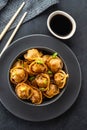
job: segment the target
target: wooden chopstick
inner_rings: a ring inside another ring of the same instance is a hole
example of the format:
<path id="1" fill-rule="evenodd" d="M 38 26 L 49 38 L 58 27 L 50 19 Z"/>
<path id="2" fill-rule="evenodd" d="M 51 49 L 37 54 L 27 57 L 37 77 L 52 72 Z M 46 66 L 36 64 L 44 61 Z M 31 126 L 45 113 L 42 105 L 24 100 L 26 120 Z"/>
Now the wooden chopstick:
<path id="1" fill-rule="evenodd" d="M 1 57 L 2 56 L 4 52 L 7 48 L 11 42 L 15 35 L 22 23 L 27 14 L 27 12 L 25 12 L 21 18 L 19 22 L 14 30 L 12 34 L 8 40 L 6 44 L 0 54 L 0 59 Z"/>
<path id="2" fill-rule="evenodd" d="M 25 4 L 25 2 L 23 2 L 20 6 L 16 12 L 13 16 L 5 27 L 0 35 L 0 40 L 1 40 L 8 30 L 18 15 L 24 6 Z"/>

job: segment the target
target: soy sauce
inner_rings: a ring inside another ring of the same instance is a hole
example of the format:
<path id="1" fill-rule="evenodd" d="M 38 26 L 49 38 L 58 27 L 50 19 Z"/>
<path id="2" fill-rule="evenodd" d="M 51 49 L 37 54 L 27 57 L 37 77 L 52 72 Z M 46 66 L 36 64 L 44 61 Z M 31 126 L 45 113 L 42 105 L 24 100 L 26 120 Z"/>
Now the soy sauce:
<path id="1" fill-rule="evenodd" d="M 59 14 L 60 15 L 56 15 L 51 19 L 50 24 L 50 26 L 54 33 L 58 34 L 56 35 L 65 36 L 67 35 L 71 32 L 72 28 L 72 24 L 70 20 L 64 16 Z"/>

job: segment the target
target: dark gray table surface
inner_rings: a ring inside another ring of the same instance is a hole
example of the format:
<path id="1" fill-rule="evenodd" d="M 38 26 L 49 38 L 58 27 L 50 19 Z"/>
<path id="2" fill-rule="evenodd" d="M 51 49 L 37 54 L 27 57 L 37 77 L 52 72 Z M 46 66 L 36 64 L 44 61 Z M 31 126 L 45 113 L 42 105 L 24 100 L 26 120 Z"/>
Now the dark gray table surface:
<path id="1" fill-rule="evenodd" d="M 60 3 L 51 7 L 37 17 L 36 17 L 30 21 L 29 21 L 22 25 L 20 29 L 14 39 L 15 40 L 23 36 L 33 34 L 46 34 L 52 36 L 48 30 L 46 25 L 46 21 L 49 14 L 55 10 L 61 10 L 65 11 L 70 14 L 75 18 L 77 25 L 77 29 L 75 34 L 72 38 L 68 40 L 63 40 L 64 44 L 67 44 L 68 47 L 70 47 L 77 57 L 81 67 L 82 75 L 82 83 L 81 90 L 78 97 L 76 101 L 70 109 L 62 115 L 61 116 L 51 120 L 43 122 L 33 122 L 25 121 L 16 117 L 6 110 L 2 104 L 0 102 L 0 130 L 43 130 L 45 129 L 50 130 L 86 130 L 87 128 L 87 0 L 60 0 Z M 5 44 L 5 43 L 11 34 L 13 30 L 12 30 L 10 31 L 9 31 L 1 42 L 0 45 L 0 52 L 1 50 Z"/>

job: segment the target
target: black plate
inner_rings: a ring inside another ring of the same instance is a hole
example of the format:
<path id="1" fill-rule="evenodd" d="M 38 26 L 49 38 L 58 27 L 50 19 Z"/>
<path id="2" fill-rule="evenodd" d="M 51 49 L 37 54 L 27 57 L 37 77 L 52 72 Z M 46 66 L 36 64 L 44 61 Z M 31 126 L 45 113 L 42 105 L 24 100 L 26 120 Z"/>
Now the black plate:
<path id="1" fill-rule="evenodd" d="M 1 59 L 0 60 L 0 74 L 1 72 L 0 81 L 0 85 L 1 83 L 0 90 L 0 98 L 3 105 L 12 113 L 16 116 L 26 120 L 33 121 L 43 121 L 51 119 L 61 115 L 62 114 L 72 106 L 72 105 L 75 101 L 79 93 L 81 86 L 81 72 L 79 64 L 77 59 L 73 52 L 63 43 L 57 39 L 47 36 L 38 34 L 36 35 L 27 36 L 15 41 L 12 45 L 10 45 L 3 55 Z M 66 90 L 60 98 L 53 103 L 52 104 L 39 106 L 31 105 L 27 103 L 27 104 L 19 100 L 12 91 L 10 87 L 11 87 L 9 83 L 9 69 L 13 61 L 18 54 L 26 50 L 31 47 L 35 47 L 33 46 L 38 46 L 47 47 L 53 49 L 59 53 L 64 60 L 67 66 L 69 74 L 69 78 L 68 85 Z"/>

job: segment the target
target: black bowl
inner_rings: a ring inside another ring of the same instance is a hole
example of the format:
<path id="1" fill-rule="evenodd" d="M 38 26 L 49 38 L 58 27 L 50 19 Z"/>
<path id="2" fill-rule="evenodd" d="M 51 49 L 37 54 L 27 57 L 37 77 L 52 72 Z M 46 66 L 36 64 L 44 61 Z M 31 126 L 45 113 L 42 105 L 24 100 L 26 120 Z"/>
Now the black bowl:
<path id="1" fill-rule="evenodd" d="M 33 47 L 35 46 L 28 48 L 25 50 L 24 50 L 16 56 L 15 57 L 10 64 L 9 72 L 15 62 L 18 60 L 16 59 L 23 59 L 23 55 L 27 52 L 27 50 L 35 48 L 42 52 L 44 55 L 47 54 L 51 55 L 56 52 L 56 51 L 50 48 L 46 47 L 38 46 Z M 57 95 L 53 97 L 48 99 L 49 98 L 45 98 L 41 104 L 37 105 L 38 106 L 42 106 L 50 104 L 54 102 L 60 98 L 63 94 L 65 91 L 67 87 L 68 82 L 68 78 L 66 84 L 63 89 L 62 88 L 60 94 Z M 10 78 L 9 79 L 9 84 L 11 85 L 9 85 L 12 92 L 16 97 L 19 101 L 26 103 L 30 105 L 32 105 L 36 106 L 36 105 L 31 103 L 31 102 L 24 100 L 23 100 L 19 98 L 18 97 L 15 92 L 15 89 L 13 85 L 10 81 Z M 57 52 L 59 57 L 60 57 L 63 62 L 63 70 L 67 73 L 68 73 L 68 69 L 66 64 L 64 60 L 59 53 L 60 52 Z M 10 75 L 8 76 L 10 77 Z"/>

